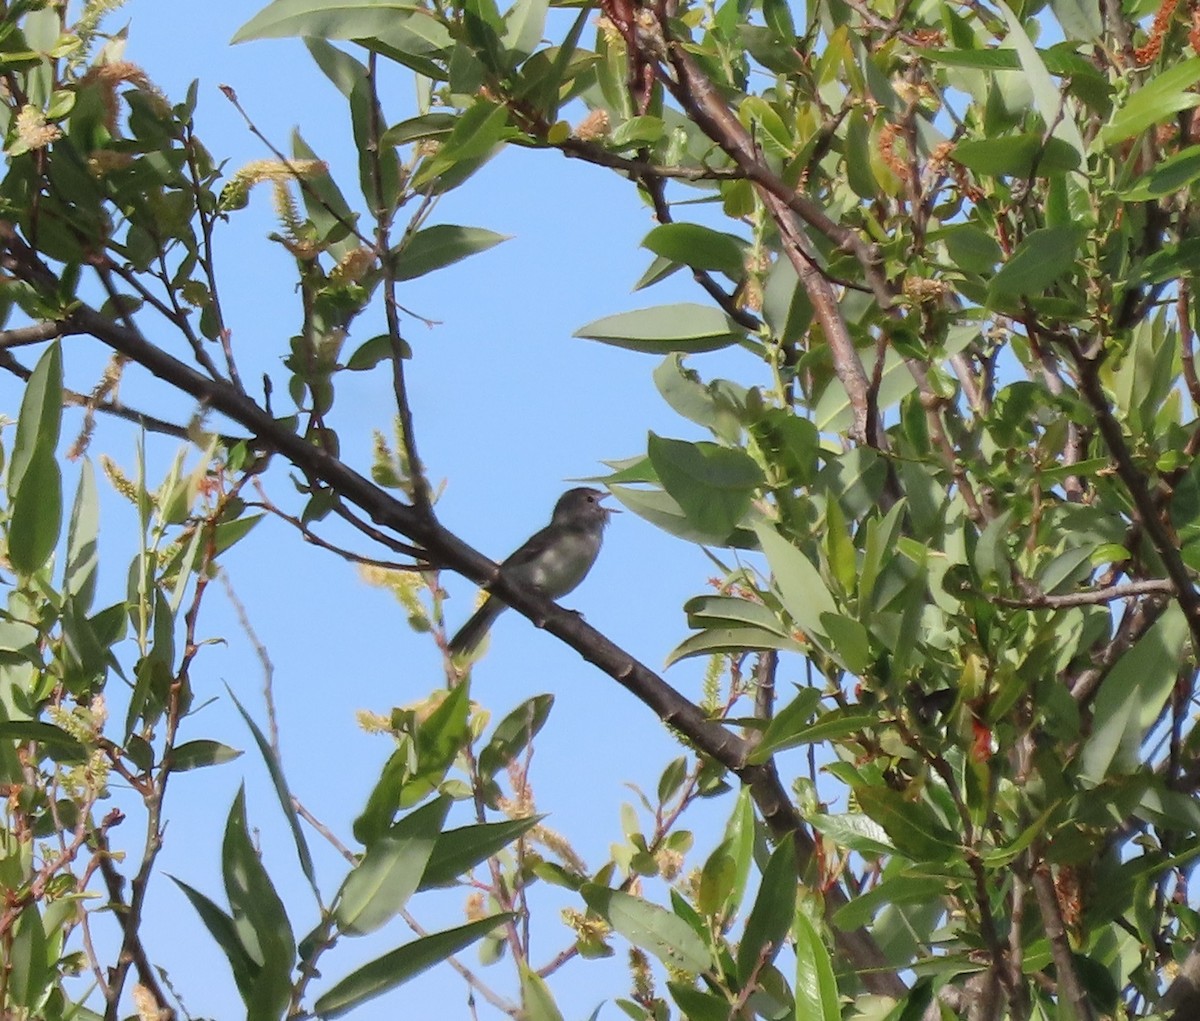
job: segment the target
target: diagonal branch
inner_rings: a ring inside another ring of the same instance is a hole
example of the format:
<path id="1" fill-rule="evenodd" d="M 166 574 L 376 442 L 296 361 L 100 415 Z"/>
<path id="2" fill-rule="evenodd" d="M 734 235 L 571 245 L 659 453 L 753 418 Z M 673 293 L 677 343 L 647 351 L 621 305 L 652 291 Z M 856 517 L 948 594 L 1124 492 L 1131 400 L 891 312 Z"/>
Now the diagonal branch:
<path id="1" fill-rule="evenodd" d="M 81 302 L 62 318 L 62 326 L 68 332 L 85 333 L 142 366 L 169 385 L 249 429 L 263 448 L 283 455 L 310 478 L 330 487 L 346 502 L 356 506 L 378 527 L 401 534 L 425 550 L 431 565 L 448 568 L 489 589 L 506 604 L 570 646 L 641 701 L 695 749 L 731 770 L 748 788 L 762 816 L 777 837 L 795 839 L 801 861 L 808 867 L 815 859 L 815 846 L 772 763 L 750 763 L 750 744 L 714 720 L 655 673 L 571 611 L 559 607 L 532 588 L 513 583 L 497 565 L 450 532 L 431 515 L 403 503 L 321 447 L 292 432 L 230 382 L 206 376 L 145 339 L 137 330 L 116 323 Z M 834 928 L 839 951 L 860 971 L 865 986 L 877 994 L 901 997 L 907 990 L 881 949 L 865 930 L 841 931 Z M 8 221 L 0 221 L 0 265 L 44 292 L 54 293 L 58 280 Z M 848 901 L 844 891 L 835 887 L 826 892 L 826 909 L 830 915 Z"/>

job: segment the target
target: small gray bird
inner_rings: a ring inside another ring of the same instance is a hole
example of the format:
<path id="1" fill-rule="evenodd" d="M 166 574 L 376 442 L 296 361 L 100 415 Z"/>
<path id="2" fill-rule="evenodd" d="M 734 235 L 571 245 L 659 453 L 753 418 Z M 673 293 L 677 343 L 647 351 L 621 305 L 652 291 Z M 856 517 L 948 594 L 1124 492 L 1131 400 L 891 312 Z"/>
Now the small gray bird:
<path id="1" fill-rule="evenodd" d="M 500 564 L 500 570 L 510 582 L 537 589 L 549 599 L 557 600 L 577 587 L 592 567 L 601 547 L 604 528 L 614 510 L 599 503 L 607 494 L 599 490 L 581 487 L 568 490 L 556 503 L 550 524 L 535 534 Z M 448 644 L 452 655 L 468 654 L 477 647 L 496 618 L 508 606 L 490 594 L 479 608 Z"/>

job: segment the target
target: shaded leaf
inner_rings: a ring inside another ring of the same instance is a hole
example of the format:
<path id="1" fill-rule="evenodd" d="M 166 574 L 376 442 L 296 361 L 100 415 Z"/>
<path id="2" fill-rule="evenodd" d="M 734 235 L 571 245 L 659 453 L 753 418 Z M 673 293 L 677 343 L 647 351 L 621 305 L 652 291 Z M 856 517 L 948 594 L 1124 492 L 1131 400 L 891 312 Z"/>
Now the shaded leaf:
<path id="1" fill-rule="evenodd" d="M 182 772 L 231 761 L 241 756 L 243 752 L 213 740 L 201 739 L 175 746 L 170 753 L 169 768 L 171 772 Z"/>

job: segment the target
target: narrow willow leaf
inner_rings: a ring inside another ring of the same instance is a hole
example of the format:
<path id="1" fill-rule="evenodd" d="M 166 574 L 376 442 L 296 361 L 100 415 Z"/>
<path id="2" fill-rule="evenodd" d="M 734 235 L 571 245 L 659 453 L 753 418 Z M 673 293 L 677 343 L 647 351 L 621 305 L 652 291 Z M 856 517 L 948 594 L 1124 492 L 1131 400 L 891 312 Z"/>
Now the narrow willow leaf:
<path id="1" fill-rule="evenodd" d="M 1035 296 L 1041 293 L 1059 278 L 1075 267 L 1078 248 L 1084 236 L 1084 229 L 1074 226 L 1040 228 L 1033 231 L 1025 238 L 993 278 L 989 287 L 989 297 Z"/>
<path id="2" fill-rule="evenodd" d="M 244 789 L 240 788 L 228 815 L 222 847 L 221 862 L 225 889 L 231 908 L 230 916 L 238 939 L 258 968 L 253 986 L 246 1000 L 248 1017 L 257 1018 L 277 1017 L 288 1002 L 291 990 L 290 975 L 296 959 L 296 948 L 290 923 L 283 905 L 251 839 L 245 811 Z"/>
<path id="3" fill-rule="evenodd" d="M 38 445 L 27 463 L 20 486 L 12 503 L 12 512 L 8 540 L 8 555 L 13 568 L 23 575 L 31 575 L 45 565 L 56 547 L 61 530 L 63 513 L 61 474 L 53 447 Z"/>
<path id="4" fill-rule="evenodd" d="M 1012 43 L 1033 94 L 1034 103 L 1045 124 L 1051 125 L 1052 134 L 1065 142 L 1078 153 L 1081 160 L 1086 156 L 1086 149 L 1070 106 L 1065 104 L 1063 93 L 1055 84 L 1037 49 L 1025 31 L 1021 21 L 1004 0 L 998 0 L 997 6 L 1009 27 L 1008 41 Z"/>
<path id="5" fill-rule="evenodd" d="M 230 43 L 237 43 L 266 38 L 309 37 L 320 39 L 357 39 L 385 34 L 392 20 L 413 10 L 413 3 L 365 2 L 361 0 L 274 0 L 236 31 Z"/>
<path id="6" fill-rule="evenodd" d="M 751 762 L 762 763 L 778 752 L 799 743 L 798 736 L 804 732 L 820 702 L 820 691 L 812 687 L 799 688 L 796 697 L 772 717 L 750 757 Z"/>
<path id="7" fill-rule="evenodd" d="M 837 614 L 837 607 L 817 569 L 803 553 L 777 531 L 772 524 L 764 521 L 755 524 L 754 529 L 766 557 L 785 608 L 799 628 L 809 634 L 824 636 L 825 632 L 820 616 L 825 613 Z"/>
<path id="8" fill-rule="evenodd" d="M 802 913 L 796 913 L 793 930 L 796 956 L 796 980 L 794 990 L 796 1005 L 796 1017 L 816 1021 L 840 1021 L 841 1014 L 839 993 L 830 955 L 813 923 Z"/>
<path id="9" fill-rule="evenodd" d="M 57 447 L 61 423 L 63 375 L 60 343 L 50 345 L 39 359 L 25 386 L 10 458 L 7 486 L 10 500 L 14 499 L 20 488 L 25 471 L 39 448 L 45 448 L 52 457 Z"/>
<path id="10" fill-rule="evenodd" d="M 245 1001 L 249 996 L 259 969 L 257 965 L 241 942 L 232 918 L 209 898 L 173 875 L 171 878 L 185 895 L 228 960 L 240 993 Z"/>
<path id="11" fill-rule="evenodd" d="M 321 1018 L 335 1018 L 405 982 L 456 953 L 514 917 L 510 912 L 475 921 L 459 927 L 431 934 L 396 949 L 368 963 L 347 976 L 318 998 L 312 1009 Z"/>
<path id="12" fill-rule="evenodd" d="M 738 980 L 744 985 L 766 964 L 773 961 L 792 925 L 796 912 L 796 899 L 799 883 L 794 842 L 789 833 L 781 841 L 772 854 L 763 871 L 761 884 L 745 926 L 744 932 L 737 951 Z"/>
<path id="13" fill-rule="evenodd" d="M 1157 717 L 1175 682 L 1179 666 L 1179 658 L 1187 633 L 1186 619 L 1177 604 L 1172 603 L 1153 626 L 1115 663 L 1102 684 L 1095 700 L 1091 733 L 1081 754 L 1081 774 L 1098 784 L 1112 771 L 1126 772 L 1133 769 L 1138 760 L 1138 750 L 1144 733 Z"/>
<path id="14" fill-rule="evenodd" d="M 300 824 L 300 820 L 278 757 L 258 726 L 231 690 L 226 688 L 238 711 L 250 730 L 271 777 L 273 786 L 292 834 L 301 868 L 319 901 L 320 894 L 317 886 L 313 861 L 307 842 Z"/>
<path id="15" fill-rule="evenodd" d="M 523 818 L 493 823 L 482 823 L 444 831 L 439 834 L 417 890 L 422 890 L 452 885 L 476 865 L 495 854 L 519 838 L 539 823 L 545 816 L 536 815 Z"/>
<path id="16" fill-rule="evenodd" d="M 351 935 L 362 935 L 379 929 L 399 913 L 418 886 L 429 862 L 450 806 L 450 799 L 442 797 L 408 814 L 368 846 L 362 860 L 348 875 L 339 892 L 334 909 L 334 916 L 341 931 Z"/>
<path id="17" fill-rule="evenodd" d="M 479 754 L 478 761 L 480 775 L 488 779 L 505 767 L 525 749 L 533 738 L 544 726 L 554 702 L 554 695 L 542 694 L 528 699 L 505 717 L 496 727 L 487 744 Z"/>
<path id="18" fill-rule="evenodd" d="M 68 525 L 67 547 L 64 577 L 64 592 L 74 597 L 76 609 L 84 613 L 91 607 L 95 592 L 98 561 L 97 542 L 99 531 L 99 502 L 91 460 L 83 459 L 79 482 Z"/>
<path id="19" fill-rule="evenodd" d="M 1133 93 L 1122 107 L 1115 111 L 1111 121 L 1101 130 L 1100 139 L 1110 145 L 1124 141 L 1178 112 L 1200 105 L 1200 95 L 1189 90 L 1200 80 L 1200 57 L 1193 57 L 1181 61 L 1159 74 Z"/>
<path id="20" fill-rule="evenodd" d="M 88 757 L 87 751 L 80 741 L 60 728 L 47 722 L 35 720 L 0 720 L 0 738 L 25 742 L 34 742 L 43 747 L 48 755 L 55 760 L 65 762 L 85 762 Z"/>
<path id="21" fill-rule="evenodd" d="M 772 650 L 793 652 L 802 654 L 807 651 L 804 645 L 787 636 L 753 626 L 735 627 L 706 627 L 703 631 L 684 640 L 667 655 L 665 665 L 669 666 L 681 660 L 696 656 L 707 656 L 717 653 L 734 653 L 749 650 Z"/>

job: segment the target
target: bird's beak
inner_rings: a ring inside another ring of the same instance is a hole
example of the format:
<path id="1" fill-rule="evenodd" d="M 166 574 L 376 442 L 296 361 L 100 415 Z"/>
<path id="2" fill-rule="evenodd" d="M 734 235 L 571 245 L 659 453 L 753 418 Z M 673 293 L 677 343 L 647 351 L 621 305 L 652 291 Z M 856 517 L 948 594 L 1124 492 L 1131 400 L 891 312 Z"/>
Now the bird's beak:
<path id="1" fill-rule="evenodd" d="M 620 509 L 606 505 L 602 507 L 608 514 L 619 513 L 623 513 Z M 598 499 L 602 501 L 609 498 L 613 494 L 609 493 L 605 493 Z"/>

